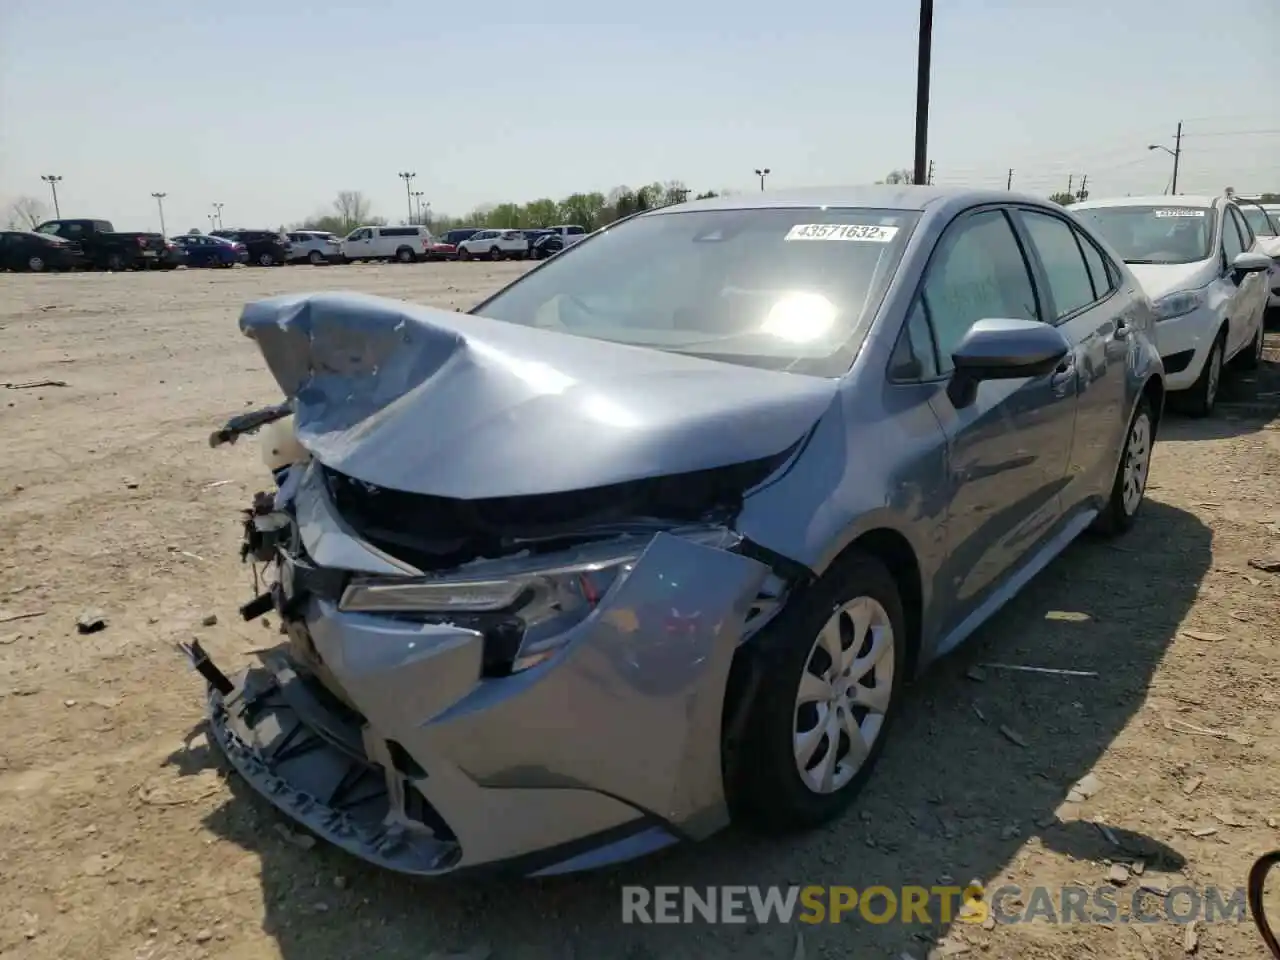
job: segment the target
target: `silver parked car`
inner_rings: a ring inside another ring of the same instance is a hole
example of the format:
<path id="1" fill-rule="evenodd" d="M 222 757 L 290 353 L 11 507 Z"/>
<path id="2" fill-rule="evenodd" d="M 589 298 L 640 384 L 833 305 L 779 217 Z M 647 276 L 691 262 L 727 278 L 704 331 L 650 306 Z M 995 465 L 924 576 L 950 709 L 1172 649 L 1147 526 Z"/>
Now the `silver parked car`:
<path id="1" fill-rule="evenodd" d="M 340 238 L 331 232 L 308 230 L 300 230 L 287 233 L 291 246 L 289 263 L 307 262 L 314 265 L 341 263 L 343 259 Z"/>
<path id="2" fill-rule="evenodd" d="M 437 875 L 493 863 L 534 876 L 591 868 L 713 833 L 737 815 L 771 829 L 810 828 L 839 814 L 870 775 L 912 675 L 960 643 L 1086 528 L 1121 533 L 1138 514 L 1165 393 L 1150 304 L 1127 268 L 1098 236 L 1057 205 L 1019 194 L 886 186 L 698 201 L 647 212 L 603 230 L 536 268 L 466 314 L 354 294 L 287 295 L 249 304 L 240 319 L 288 399 L 231 421 L 210 439 L 216 445 L 264 426 L 264 451 L 278 483 L 246 512 L 244 555 L 274 568 L 274 586 L 241 608 L 246 620 L 274 610 L 289 638 L 259 666 L 230 679 L 194 643 L 185 650 L 208 683 L 212 735 L 247 781 L 300 824 L 365 860 L 406 873 Z"/>

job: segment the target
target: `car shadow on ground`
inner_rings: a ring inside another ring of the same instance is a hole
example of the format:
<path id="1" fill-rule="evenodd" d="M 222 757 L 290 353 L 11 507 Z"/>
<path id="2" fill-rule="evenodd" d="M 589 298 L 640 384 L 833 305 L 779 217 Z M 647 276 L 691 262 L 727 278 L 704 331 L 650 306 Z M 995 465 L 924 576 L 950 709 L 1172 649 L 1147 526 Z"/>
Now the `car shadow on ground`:
<path id="1" fill-rule="evenodd" d="M 1142 859 L 1151 875 L 1183 865 L 1178 851 L 1119 822 L 1104 829 L 1076 819 L 1073 804 L 1062 807 L 1073 784 L 1090 772 L 1124 727 L 1139 720 L 1152 678 L 1211 564 L 1210 531 L 1192 514 L 1149 500 L 1136 527 L 1117 543 L 1084 537 L 1058 559 L 957 653 L 937 664 L 910 689 L 900 721 L 872 781 L 845 816 L 823 829 L 790 839 L 767 839 L 734 828 L 708 841 L 599 873 L 537 881 L 478 879 L 415 880 L 372 869 L 322 842 L 309 847 L 281 827 L 285 820 L 232 773 L 226 777 L 232 796 L 205 819 L 210 831 L 260 857 L 264 927 L 286 960 L 336 960 L 359 956 L 421 959 L 436 950 L 476 959 L 773 957 L 794 960 L 801 934 L 807 956 L 920 956 L 950 928 L 932 904 L 928 923 L 869 923 L 854 912 L 838 924 L 623 925 L 622 885 L 849 885 L 856 887 L 1015 882 L 1029 890 L 1036 882 L 1036 855 L 1045 848 L 1085 861 Z M 174 755 L 180 773 L 227 764 L 206 746 Z M 980 666 L 989 662 L 1088 672 L 1087 676 L 1017 672 Z M 1081 862 L 1080 883 L 1103 885 L 1106 867 Z"/>

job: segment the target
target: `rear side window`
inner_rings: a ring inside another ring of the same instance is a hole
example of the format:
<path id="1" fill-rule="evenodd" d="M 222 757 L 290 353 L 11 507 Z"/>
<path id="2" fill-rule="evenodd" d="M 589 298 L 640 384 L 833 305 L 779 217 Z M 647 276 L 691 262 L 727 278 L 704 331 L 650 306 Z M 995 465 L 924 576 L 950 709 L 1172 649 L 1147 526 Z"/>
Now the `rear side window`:
<path id="1" fill-rule="evenodd" d="M 584 228 L 577 226 L 569 226 L 566 232 L 569 235 L 581 235 L 585 234 Z"/>
<path id="2" fill-rule="evenodd" d="M 925 315 L 932 326 L 941 374 L 953 370 L 951 355 L 970 328 L 979 320 L 997 318 L 1041 320 L 1035 289 L 1021 248 L 1006 215 L 997 209 L 969 215 L 951 227 L 941 241 L 930 264 L 921 295 Z"/>
<path id="3" fill-rule="evenodd" d="M 1051 215 L 1023 209 L 1019 214 L 1043 265 L 1056 312 L 1056 319 L 1061 319 L 1086 307 L 1096 299 L 1089 272 L 1074 229 L 1064 220 Z"/>
<path id="4" fill-rule="evenodd" d="M 1232 211 L 1228 207 L 1222 219 L 1222 231 L 1223 239 L 1222 243 L 1228 265 L 1244 250 L 1245 246 L 1240 234 L 1237 221 L 1229 215 Z"/>
<path id="5" fill-rule="evenodd" d="M 418 233 L 418 228 L 414 227 L 404 227 L 402 228 L 380 228 L 379 234 L 384 237 L 395 237 L 416 236 Z"/>

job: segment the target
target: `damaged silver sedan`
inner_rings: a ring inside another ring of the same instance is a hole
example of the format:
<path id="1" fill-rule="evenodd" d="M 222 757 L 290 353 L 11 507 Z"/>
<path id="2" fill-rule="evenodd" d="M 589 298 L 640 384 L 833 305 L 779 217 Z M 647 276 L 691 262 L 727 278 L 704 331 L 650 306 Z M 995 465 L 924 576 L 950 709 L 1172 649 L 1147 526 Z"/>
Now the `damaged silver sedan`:
<path id="1" fill-rule="evenodd" d="M 244 618 L 278 615 L 289 641 L 238 677 L 227 677 L 196 644 L 186 651 L 207 682 L 212 735 L 242 776 L 288 816 L 357 857 L 405 873 L 433 876 L 492 864 L 534 876 L 599 867 L 712 833 L 737 816 L 777 830 L 812 827 L 840 814 L 870 775 L 912 675 L 965 638 L 1087 527 L 1121 533 L 1137 516 L 1165 393 L 1150 304 L 1107 244 L 1060 207 L 1024 195 L 889 187 L 706 200 L 648 212 L 605 229 L 528 273 L 467 314 L 354 294 L 285 295 L 246 306 L 240 329 L 257 343 L 286 401 L 232 420 L 211 438 L 214 446 L 258 430 L 277 483 L 245 512 L 243 559 L 270 568 L 269 588 L 241 608 Z"/>

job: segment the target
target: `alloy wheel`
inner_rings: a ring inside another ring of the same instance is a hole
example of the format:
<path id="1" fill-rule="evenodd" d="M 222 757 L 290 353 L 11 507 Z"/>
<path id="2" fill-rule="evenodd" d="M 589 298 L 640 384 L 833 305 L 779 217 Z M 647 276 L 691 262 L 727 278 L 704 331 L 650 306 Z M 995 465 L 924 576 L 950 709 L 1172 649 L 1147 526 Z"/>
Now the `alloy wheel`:
<path id="1" fill-rule="evenodd" d="M 1136 512 L 1144 494 L 1151 454 L 1151 420 L 1143 411 L 1135 419 L 1131 427 L 1126 444 L 1122 486 L 1122 503 L 1125 514 L 1131 516 Z"/>
<path id="2" fill-rule="evenodd" d="M 831 795 L 850 783 L 865 761 L 881 731 L 892 695 L 895 664 L 894 632 L 888 613 L 875 599 L 860 595 L 836 609 L 816 637 L 802 673 L 795 703 L 793 734 L 795 764 L 803 782 L 814 793 Z"/>

